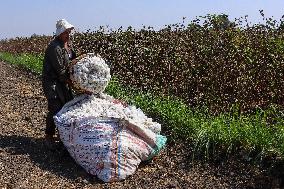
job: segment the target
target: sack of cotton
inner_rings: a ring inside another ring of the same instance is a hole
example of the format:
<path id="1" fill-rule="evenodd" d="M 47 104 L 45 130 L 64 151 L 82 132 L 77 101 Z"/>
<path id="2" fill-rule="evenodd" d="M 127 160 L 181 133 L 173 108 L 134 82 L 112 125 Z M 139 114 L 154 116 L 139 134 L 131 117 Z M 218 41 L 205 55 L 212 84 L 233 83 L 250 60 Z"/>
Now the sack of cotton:
<path id="1" fill-rule="evenodd" d="M 110 79 L 111 79 L 110 70 L 109 66 L 106 63 L 100 56 L 97 56 L 93 53 L 89 53 L 85 55 L 82 58 L 80 57 L 74 61 L 76 63 L 73 63 L 70 67 L 70 78 L 72 82 L 73 86 L 75 90 L 83 93 L 86 92 L 96 94 L 102 93 L 105 89 Z"/>
<path id="2" fill-rule="evenodd" d="M 140 109 L 133 106 L 125 106 L 119 103 L 115 103 L 111 98 L 102 98 L 95 95 L 89 95 L 83 94 L 68 102 L 57 114 L 54 119 L 59 132 L 60 138 L 70 154 L 78 164 L 82 166 L 88 173 L 95 175 L 100 179 L 106 182 L 120 181 L 133 174 L 137 168 L 141 161 L 148 160 L 157 154 L 165 146 L 166 140 L 165 136 L 160 135 L 161 125 L 145 115 Z"/>

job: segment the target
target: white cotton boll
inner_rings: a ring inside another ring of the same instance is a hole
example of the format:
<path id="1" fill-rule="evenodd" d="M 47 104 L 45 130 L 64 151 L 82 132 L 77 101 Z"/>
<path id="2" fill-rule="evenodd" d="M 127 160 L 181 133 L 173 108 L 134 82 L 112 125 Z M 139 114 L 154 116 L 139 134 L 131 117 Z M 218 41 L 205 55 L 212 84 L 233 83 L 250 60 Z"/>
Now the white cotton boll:
<path id="1" fill-rule="evenodd" d="M 79 87 L 80 90 L 92 92 L 92 93 L 97 94 L 102 93 L 105 89 L 108 83 L 111 78 L 110 71 L 110 69 L 103 59 L 100 57 L 94 55 L 96 54 L 89 53 L 87 56 L 78 61 L 78 62 L 71 67 L 71 79 L 74 85 L 75 86 Z"/>
<path id="2" fill-rule="evenodd" d="M 93 75 L 91 75 L 90 78 L 91 81 L 93 82 L 97 80 L 97 77 Z"/>
<path id="3" fill-rule="evenodd" d="M 81 72 L 88 73 L 88 68 L 83 64 L 81 67 L 82 72 L 81 70 Z"/>

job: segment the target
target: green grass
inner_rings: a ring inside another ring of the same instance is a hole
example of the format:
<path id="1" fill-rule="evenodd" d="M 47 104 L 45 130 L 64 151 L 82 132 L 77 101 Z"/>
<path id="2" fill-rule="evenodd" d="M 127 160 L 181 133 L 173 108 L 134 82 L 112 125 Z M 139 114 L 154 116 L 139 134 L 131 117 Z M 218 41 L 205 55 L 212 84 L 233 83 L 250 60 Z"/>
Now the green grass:
<path id="1" fill-rule="evenodd" d="M 271 155 L 276 155 L 280 157 L 284 157 L 284 114 L 272 106 L 270 109 L 264 111 L 259 109 L 255 114 L 248 115 L 238 114 L 236 110 L 233 110 L 229 113 L 225 113 L 213 116 L 208 113 L 205 108 L 201 109 L 192 109 L 190 108 L 180 100 L 173 97 L 159 97 L 141 93 L 134 90 L 130 90 L 126 91 L 123 87 L 119 85 L 118 81 L 114 80 L 108 85 L 107 92 L 117 98 L 123 99 L 137 106 L 150 115 L 155 115 L 171 130 L 173 134 L 172 138 L 183 138 L 193 142 L 194 144 L 194 153 L 201 153 L 207 157 L 214 155 L 219 150 L 224 151 L 228 154 L 235 153 L 237 149 L 245 151 L 248 156 L 257 154 L 258 158 Z M 273 124 L 268 124 L 268 120 L 271 114 L 277 114 Z"/>
<path id="2" fill-rule="evenodd" d="M 171 130 L 171 135 L 170 139 L 174 140 L 178 138 L 186 139 L 192 142 L 194 149 L 194 154 L 202 154 L 209 158 L 218 154 L 219 150 L 228 154 L 238 151 L 244 151 L 247 155 L 256 158 L 260 158 L 272 155 L 284 158 L 284 117 L 283 112 L 272 106 L 267 110 L 259 110 L 253 114 L 249 115 L 240 114 L 234 109 L 230 112 L 213 116 L 208 113 L 205 108 L 193 109 L 190 108 L 180 100 L 173 97 L 162 97 L 154 96 L 148 93 L 144 93 L 122 87 L 114 76 L 106 90 L 107 93 L 115 97 L 126 101 L 142 109 L 148 115 L 159 120 L 167 130 Z M 42 56 L 24 55 L 12 55 L 8 53 L 0 53 L 0 59 L 14 64 L 24 66 L 40 74 L 42 67 Z M 273 121 L 270 120 L 271 115 L 273 115 Z"/>
<path id="3" fill-rule="evenodd" d="M 43 61 L 43 56 L 41 55 L 36 55 L 24 54 L 12 55 L 14 54 L 4 52 L 0 52 L 0 60 L 14 64 L 18 66 L 22 66 L 29 69 L 30 70 L 37 73 L 41 73 L 42 69 Z"/>

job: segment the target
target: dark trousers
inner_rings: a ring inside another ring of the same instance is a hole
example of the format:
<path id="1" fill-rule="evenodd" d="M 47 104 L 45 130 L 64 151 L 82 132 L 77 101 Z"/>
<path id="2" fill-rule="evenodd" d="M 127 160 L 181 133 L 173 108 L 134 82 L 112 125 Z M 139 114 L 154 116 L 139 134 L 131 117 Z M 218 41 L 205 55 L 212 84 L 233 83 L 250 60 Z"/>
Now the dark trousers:
<path id="1" fill-rule="evenodd" d="M 46 127 L 45 134 L 48 135 L 54 135 L 55 133 L 56 126 L 55 125 L 53 117 L 55 115 L 60 111 L 64 104 L 59 100 L 61 99 L 48 99 L 48 111 L 46 119 Z"/>

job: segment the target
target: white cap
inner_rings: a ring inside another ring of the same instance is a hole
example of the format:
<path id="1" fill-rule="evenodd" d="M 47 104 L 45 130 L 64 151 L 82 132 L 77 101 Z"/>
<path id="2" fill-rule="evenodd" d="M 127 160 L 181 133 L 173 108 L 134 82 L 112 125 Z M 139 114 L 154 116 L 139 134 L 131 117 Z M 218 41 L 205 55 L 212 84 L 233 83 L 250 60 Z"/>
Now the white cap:
<path id="1" fill-rule="evenodd" d="M 75 29 L 73 28 L 75 27 L 64 19 L 60 19 L 62 20 L 58 20 L 56 24 L 56 31 L 55 35 L 58 36 L 62 33 L 64 32 L 68 29 Z"/>

